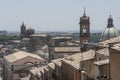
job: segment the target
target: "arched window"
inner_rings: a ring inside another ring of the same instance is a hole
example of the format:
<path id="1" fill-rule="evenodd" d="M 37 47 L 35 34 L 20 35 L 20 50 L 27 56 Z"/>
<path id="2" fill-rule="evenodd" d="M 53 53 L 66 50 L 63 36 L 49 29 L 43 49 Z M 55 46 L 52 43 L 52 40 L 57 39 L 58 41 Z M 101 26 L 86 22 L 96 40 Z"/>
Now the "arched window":
<path id="1" fill-rule="evenodd" d="M 83 28 L 83 34 L 86 34 L 87 32 L 87 30 L 85 26 Z"/>

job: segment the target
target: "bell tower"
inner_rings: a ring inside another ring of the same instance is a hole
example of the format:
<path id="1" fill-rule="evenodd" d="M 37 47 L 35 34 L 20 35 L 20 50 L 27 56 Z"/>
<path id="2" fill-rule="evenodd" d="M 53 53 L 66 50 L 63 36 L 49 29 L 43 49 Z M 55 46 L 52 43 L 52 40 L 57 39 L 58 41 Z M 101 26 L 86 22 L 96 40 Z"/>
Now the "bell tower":
<path id="1" fill-rule="evenodd" d="M 82 17 L 80 17 L 80 23 L 79 21 L 80 29 L 80 45 L 81 47 L 83 43 L 86 43 L 90 41 L 90 20 L 88 16 L 86 16 L 85 7 L 84 9 L 84 13 Z"/>
<path id="2" fill-rule="evenodd" d="M 24 21 L 20 27 L 20 36 L 21 38 L 25 38 L 26 36 L 26 25 L 24 25 Z"/>

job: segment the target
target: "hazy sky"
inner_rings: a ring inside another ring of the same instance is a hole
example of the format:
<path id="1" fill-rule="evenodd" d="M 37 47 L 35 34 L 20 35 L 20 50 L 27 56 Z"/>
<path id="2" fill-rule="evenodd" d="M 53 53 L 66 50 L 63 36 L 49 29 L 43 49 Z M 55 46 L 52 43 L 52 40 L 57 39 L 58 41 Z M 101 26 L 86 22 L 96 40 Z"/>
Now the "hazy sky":
<path id="1" fill-rule="evenodd" d="M 32 27 L 36 30 L 43 31 L 79 31 L 79 19 L 83 14 L 83 7 L 86 6 L 86 14 L 90 17 L 91 29 L 93 31 L 103 30 L 106 26 L 107 24 L 107 20 L 110 14 L 111 14 L 114 20 L 114 24 L 117 29 L 120 29 L 120 0 L 0 0 L 0 30 L 6 30 L 15 31 L 19 31 L 20 27 L 21 23 L 22 25 L 23 20 L 27 27 Z"/>

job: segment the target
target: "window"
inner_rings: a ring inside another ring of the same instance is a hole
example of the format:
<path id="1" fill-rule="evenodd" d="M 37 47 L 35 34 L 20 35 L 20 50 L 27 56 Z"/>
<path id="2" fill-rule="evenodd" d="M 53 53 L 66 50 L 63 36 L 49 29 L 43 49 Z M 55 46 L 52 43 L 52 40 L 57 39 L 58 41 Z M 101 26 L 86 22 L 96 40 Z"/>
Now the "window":
<path id="1" fill-rule="evenodd" d="M 84 25 L 83 29 L 83 33 L 87 33 L 86 27 Z"/>

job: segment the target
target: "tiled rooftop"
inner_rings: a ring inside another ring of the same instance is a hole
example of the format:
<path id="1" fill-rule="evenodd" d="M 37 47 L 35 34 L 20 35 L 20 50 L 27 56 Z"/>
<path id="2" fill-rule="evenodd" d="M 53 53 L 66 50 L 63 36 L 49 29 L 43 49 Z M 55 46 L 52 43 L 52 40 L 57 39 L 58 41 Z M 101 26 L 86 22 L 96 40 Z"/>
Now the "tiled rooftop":
<path id="1" fill-rule="evenodd" d="M 48 66 L 45 66 L 44 70 L 49 71 Z"/>
<path id="2" fill-rule="evenodd" d="M 61 60 L 63 59 L 60 58 L 58 59 L 52 60 L 52 62 L 59 66 L 61 66 Z"/>
<path id="3" fill-rule="evenodd" d="M 40 76 L 41 76 L 41 73 L 40 72 L 44 73 L 44 69 L 47 67 L 45 66 L 41 67 L 33 67 L 30 71 L 32 74 L 36 75 L 36 74 Z"/>
<path id="4" fill-rule="evenodd" d="M 29 41 L 31 39 L 29 38 L 24 38 L 21 40 Z"/>
<path id="5" fill-rule="evenodd" d="M 32 34 L 34 35 L 30 35 L 33 37 L 47 37 L 47 34 Z"/>
<path id="6" fill-rule="evenodd" d="M 55 47 L 54 50 L 56 52 L 68 52 L 72 53 L 73 52 L 80 52 L 80 47 Z"/>
<path id="7" fill-rule="evenodd" d="M 22 42 L 19 40 L 10 40 L 10 42 L 18 43 Z"/>
<path id="8" fill-rule="evenodd" d="M 101 49 L 95 52 L 99 53 L 97 54 L 101 54 L 105 56 L 109 56 L 109 49 L 107 48 L 103 48 L 105 49 Z"/>
<path id="9" fill-rule="evenodd" d="M 116 44 L 112 47 L 111 48 L 116 50 L 119 51 L 120 51 L 120 43 Z"/>
<path id="10" fill-rule="evenodd" d="M 107 46 L 107 48 L 109 43 L 113 43 L 120 42 L 120 36 L 107 40 L 103 41 L 98 43 L 99 46 Z"/>
<path id="11" fill-rule="evenodd" d="M 63 36 L 59 37 L 54 37 L 51 39 L 72 39 L 72 37 L 66 37 Z"/>
<path id="12" fill-rule="evenodd" d="M 27 57 L 31 57 L 42 60 L 44 61 L 45 60 L 37 55 L 23 51 L 18 51 L 18 52 L 5 56 L 5 58 L 8 62 L 12 62 L 11 63 L 24 58 Z"/>
<path id="13" fill-rule="evenodd" d="M 52 62 L 47 65 L 52 69 L 55 70 L 55 64 Z"/>
<path id="14" fill-rule="evenodd" d="M 40 69 L 41 68 L 36 68 L 36 67 L 32 69 L 31 68 L 30 72 L 35 75 L 36 75 L 36 74 L 41 76 Z"/>
<path id="15" fill-rule="evenodd" d="M 99 66 L 102 65 L 109 64 L 109 59 L 105 59 L 105 60 L 98 61 L 96 62 L 92 62 L 95 64 Z"/>
<path id="16" fill-rule="evenodd" d="M 67 57 L 64 59 L 62 61 L 68 64 L 69 64 L 75 68 L 78 69 L 80 68 L 80 61 L 85 60 L 93 59 L 95 56 L 95 51 L 91 50 L 83 53 L 78 53 L 71 56 Z"/>

